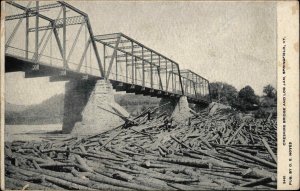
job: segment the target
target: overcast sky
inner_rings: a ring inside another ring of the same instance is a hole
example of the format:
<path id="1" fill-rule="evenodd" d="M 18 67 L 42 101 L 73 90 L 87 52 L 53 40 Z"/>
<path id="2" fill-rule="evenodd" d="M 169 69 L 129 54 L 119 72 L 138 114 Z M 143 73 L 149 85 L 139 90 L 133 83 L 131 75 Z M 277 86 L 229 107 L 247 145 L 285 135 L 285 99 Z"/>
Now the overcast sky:
<path id="1" fill-rule="evenodd" d="M 181 69 L 190 69 L 206 78 L 211 82 L 218 81 L 226 82 L 235 86 L 238 90 L 247 85 L 252 86 L 256 94 L 261 95 L 263 87 L 268 84 L 276 85 L 276 4 L 271 2 L 156 2 L 69 2 L 88 14 L 95 34 L 101 34 L 121 32 L 179 63 Z M 29 104 L 38 103 L 52 95 L 64 92 L 64 82 L 50 83 L 47 78 L 24 79 L 21 73 L 16 74 L 6 74 L 6 100 L 12 103 L 23 104 Z"/>

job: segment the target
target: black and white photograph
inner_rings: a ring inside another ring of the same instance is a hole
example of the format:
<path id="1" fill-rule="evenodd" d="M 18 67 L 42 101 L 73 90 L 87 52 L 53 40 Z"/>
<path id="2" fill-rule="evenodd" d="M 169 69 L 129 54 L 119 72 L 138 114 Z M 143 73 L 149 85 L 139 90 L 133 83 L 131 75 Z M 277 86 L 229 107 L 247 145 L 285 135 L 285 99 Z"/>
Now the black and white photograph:
<path id="1" fill-rule="evenodd" d="M 5 190 L 276 190 L 278 185 L 277 103 L 283 100 L 276 91 L 283 91 L 277 88 L 279 66 L 277 60 L 283 56 L 278 54 L 277 1 L 68 1 L 7 1 L 2 4 L 4 30 L 1 34 L 4 38 L 3 89 L 5 98 L 0 100 L 4 108 L 3 131 L 4 167 L 3 171 Z"/>

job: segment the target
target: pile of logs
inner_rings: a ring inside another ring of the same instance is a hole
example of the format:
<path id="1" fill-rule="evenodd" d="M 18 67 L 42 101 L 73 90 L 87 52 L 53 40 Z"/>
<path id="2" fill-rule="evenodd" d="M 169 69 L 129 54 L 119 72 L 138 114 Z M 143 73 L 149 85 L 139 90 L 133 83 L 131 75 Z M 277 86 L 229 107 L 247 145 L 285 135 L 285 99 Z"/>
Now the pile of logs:
<path id="1" fill-rule="evenodd" d="M 13 189 L 82 189 L 87 190 L 91 189 L 118 190 L 179 190 L 236 189 L 240 190 L 249 189 L 276 189 L 276 176 L 277 172 L 276 157 L 276 120 L 272 119 L 238 118 L 235 113 L 217 113 L 210 117 L 206 111 L 199 113 L 194 113 L 194 117 L 188 119 L 186 123 L 169 125 L 170 121 L 166 113 L 160 111 L 157 109 L 147 110 L 139 116 L 128 120 L 124 125 L 100 134 L 81 137 L 52 136 L 48 135 L 42 142 L 30 141 L 32 142 L 16 141 L 5 144 L 5 154 L 6 188 Z"/>

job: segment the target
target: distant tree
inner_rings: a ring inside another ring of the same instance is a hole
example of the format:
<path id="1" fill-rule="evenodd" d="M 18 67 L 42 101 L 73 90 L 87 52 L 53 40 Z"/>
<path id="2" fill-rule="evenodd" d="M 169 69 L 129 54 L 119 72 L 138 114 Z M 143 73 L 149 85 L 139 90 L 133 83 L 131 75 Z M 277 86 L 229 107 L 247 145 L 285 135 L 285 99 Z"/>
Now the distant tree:
<path id="1" fill-rule="evenodd" d="M 271 85 L 269 84 L 263 88 L 263 92 L 265 95 L 266 96 L 270 98 L 276 98 L 277 93 L 276 89 Z"/>
<path id="2" fill-rule="evenodd" d="M 248 85 L 249 86 L 246 86 L 239 91 L 238 96 L 240 98 L 252 104 L 258 104 L 259 102 L 258 96 L 256 96 L 254 91 L 252 87 Z"/>
<path id="3" fill-rule="evenodd" d="M 211 97 L 213 100 L 214 101 L 219 101 L 224 104 L 230 105 L 232 106 L 236 100 L 238 93 L 235 87 L 229 84 L 222 82 L 213 82 L 211 83 L 210 84 L 210 89 Z"/>
<path id="4" fill-rule="evenodd" d="M 264 96 L 262 98 L 261 102 L 261 106 L 266 107 L 276 107 L 277 103 L 277 92 L 275 88 L 272 85 L 268 84 L 270 85 L 266 85 L 263 89 Z"/>
<path id="5" fill-rule="evenodd" d="M 250 110 L 258 108 L 259 104 L 259 98 L 255 93 L 252 87 L 250 86 L 246 86 L 239 91 L 238 96 L 238 98 L 235 107 L 244 111 Z"/>

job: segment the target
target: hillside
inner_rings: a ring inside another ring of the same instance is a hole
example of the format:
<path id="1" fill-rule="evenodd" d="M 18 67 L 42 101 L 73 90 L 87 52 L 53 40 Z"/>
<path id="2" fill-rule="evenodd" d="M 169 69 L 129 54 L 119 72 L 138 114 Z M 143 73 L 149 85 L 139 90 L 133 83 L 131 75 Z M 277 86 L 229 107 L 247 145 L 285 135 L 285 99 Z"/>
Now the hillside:
<path id="1" fill-rule="evenodd" d="M 116 94 L 115 97 L 115 101 L 127 110 L 130 114 L 135 115 L 150 107 L 155 107 L 159 105 L 160 99 L 155 97 L 145 96 L 141 95 L 129 94 Z"/>
<path id="2" fill-rule="evenodd" d="M 64 96 L 63 94 L 58 94 L 60 95 L 55 95 L 39 104 L 27 106 L 21 105 L 17 105 L 9 103 L 6 103 L 5 108 L 5 116 L 6 124 L 48 124 L 61 123 L 63 118 Z"/>
<path id="3" fill-rule="evenodd" d="M 6 102 L 5 109 L 5 116 L 6 124 L 33 124 L 31 125 L 40 124 L 51 124 L 62 123 L 63 118 L 64 106 L 64 97 L 63 93 L 58 95 L 55 95 L 39 104 L 27 106 L 23 105 L 17 105 Z M 135 115 L 139 113 L 145 109 L 149 107 L 153 107 L 158 106 L 160 99 L 147 96 L 138 95 L 130 94 L 116 94 L 115 97 L 116 102 L 126 109 L 130 114 Z"/>

